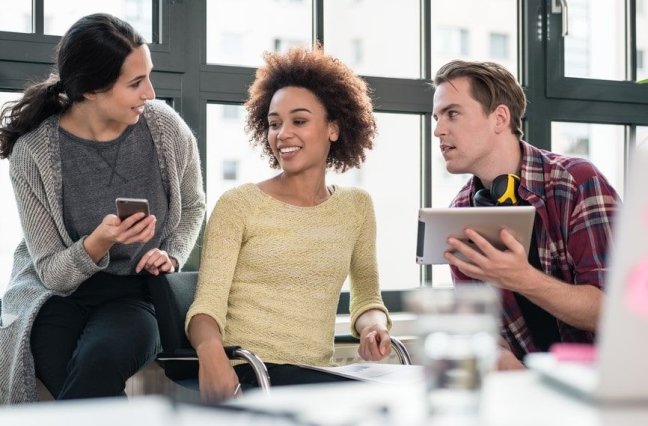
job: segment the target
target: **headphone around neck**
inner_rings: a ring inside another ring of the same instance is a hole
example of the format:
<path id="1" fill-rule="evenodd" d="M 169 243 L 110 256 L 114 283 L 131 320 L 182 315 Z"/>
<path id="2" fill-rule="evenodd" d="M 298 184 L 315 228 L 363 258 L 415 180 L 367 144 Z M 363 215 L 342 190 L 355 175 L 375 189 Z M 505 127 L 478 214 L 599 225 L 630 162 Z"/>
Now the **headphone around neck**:
<path id="1" fill-rule="evenodd" d="M 520 177 L 513 174 L 504 174 L 496 177 L 493 181 L 490 190 L 483 188 L 483 187 L 476 192 L 473 197 L 473 202 L 475 206 L 513 206 L 519 204 L 518 189 L 520 182 Z M 482 183 L 478 181 L 480 187 Z"/>

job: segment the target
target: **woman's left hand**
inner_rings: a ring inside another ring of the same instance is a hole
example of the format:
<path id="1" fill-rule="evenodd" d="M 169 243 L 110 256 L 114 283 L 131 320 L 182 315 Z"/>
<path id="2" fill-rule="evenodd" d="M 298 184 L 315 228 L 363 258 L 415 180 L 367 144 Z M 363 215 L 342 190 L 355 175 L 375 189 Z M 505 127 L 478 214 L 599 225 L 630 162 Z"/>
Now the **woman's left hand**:
<path id="1" fill-rule="evenodd" d="M 151 274 L 156 276 L 162 273 L 170 273 L 175 272 L 176 266 L 173 259 L 168 254 L 166 251 L 155 248 L 150 250 L 145 254 L 142 257 L 136 267 L 136 273 L 139 273 L 143 269 Z"/>
<path id="2" fill-rule="evenodd" d="M 360 337 L 360 345 L 358 351 L 359 355 L 365 360 L 370 361 L 379 361 L 390 355 L 391 349 L 391 339 L 388 329 L 383 325 L 378 324 L 363 328 Z"/>

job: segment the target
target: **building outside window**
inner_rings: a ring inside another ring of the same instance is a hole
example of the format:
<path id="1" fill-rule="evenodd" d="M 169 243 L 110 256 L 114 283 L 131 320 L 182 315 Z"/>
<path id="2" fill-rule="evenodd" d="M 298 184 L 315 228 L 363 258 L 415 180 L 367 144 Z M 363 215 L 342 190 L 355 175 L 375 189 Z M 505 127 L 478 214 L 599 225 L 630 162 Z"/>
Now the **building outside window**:
<path id="1" fill-rule="evenodd" d="M 490 41 L 490 50 L 489 48 L 490 56 L 494 59 L 501 60 L 505 60 L 509 58 L 509 38 L 508 34 L 496 33 L 490 33 L 489 39 Z"/>

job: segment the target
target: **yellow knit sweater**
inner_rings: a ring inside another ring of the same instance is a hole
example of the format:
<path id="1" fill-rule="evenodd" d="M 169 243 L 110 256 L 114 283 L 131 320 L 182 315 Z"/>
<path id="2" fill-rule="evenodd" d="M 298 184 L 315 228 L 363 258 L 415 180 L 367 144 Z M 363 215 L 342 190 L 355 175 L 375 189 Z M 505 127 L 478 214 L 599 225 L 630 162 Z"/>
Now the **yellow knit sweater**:
<path id="1" fill-rule="evenodd" d="M 254 184 L 246 184 L 224 193 L 212 213 L 206 230 L 196 297 L 188 313 L 186 326 L 194 315 L 201 313 L 211 316 L 224 332 L 224 345 L 239 345 L 258 354 L 265 362 L 287 364 L 332 365 L 335 318 L 340 290 L 349 272 L 351 277 L 351 324 L 353 333 L 356 319 L 368 309 L 379 309 L 387 313 L 380 295 L 375 252 L 375 217 L 370 196 L 363 190 L 337 187 L 329 199 L 316 207 L 299 207 L 284 203 L 263 192 Z"/>

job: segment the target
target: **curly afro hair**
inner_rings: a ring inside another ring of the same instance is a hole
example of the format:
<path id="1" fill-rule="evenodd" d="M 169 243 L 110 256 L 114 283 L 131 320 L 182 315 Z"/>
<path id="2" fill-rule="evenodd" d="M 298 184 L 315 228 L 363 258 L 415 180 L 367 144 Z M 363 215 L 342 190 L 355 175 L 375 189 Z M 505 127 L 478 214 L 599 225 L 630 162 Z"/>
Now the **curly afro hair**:
<path id="1" fill-rule="evenodd" d="M 249 89 L 249 97 L 245 105 L 248 114 L 246 120 L 246 130 L 250 136 L 250 141 L 253 146 L 262 146 L 264 156 L 268 157 L 271 167 L 279 169 L 279 163 L 273 154 L 267 138 L 269 126 L 267 116 L 272 98 L 277 91 L 288 86 L 304 88 L 312 92 L 324 106 L 329 121 L 338 120 L 340 134 L 337 141 L 332 143 L 326 163 L 327 168 L 332 168 L 338 172 L 343 172 L 354 167 L 359 167 L 366 157 L 365 150 L 373 149 L 373 139 L 376 134 L 376 126 L 368 85 L 348 67 L 336 58 L 324 53 L 319 45 L 310 50 L 301 48 L 294 48 L 285 53 L 264 53 L 265 65 L 257 70 L 255 80 Z"/>

